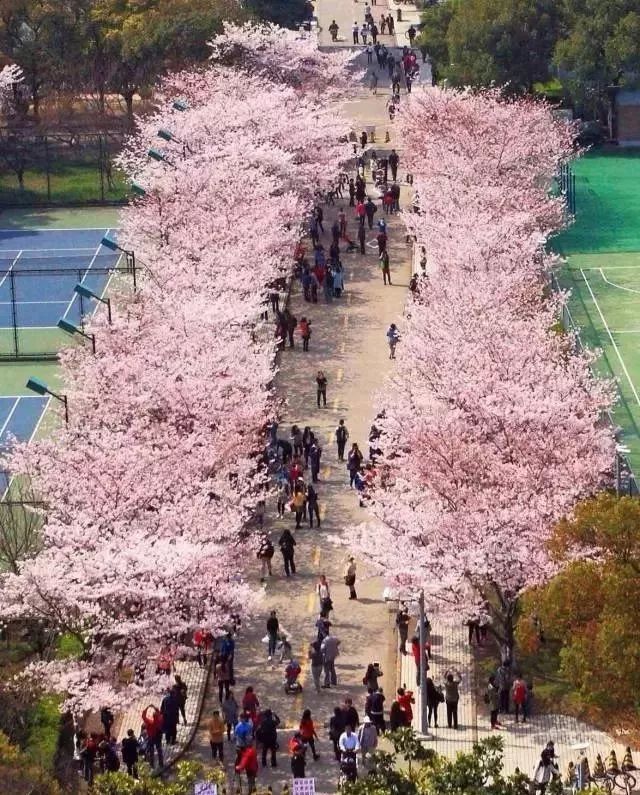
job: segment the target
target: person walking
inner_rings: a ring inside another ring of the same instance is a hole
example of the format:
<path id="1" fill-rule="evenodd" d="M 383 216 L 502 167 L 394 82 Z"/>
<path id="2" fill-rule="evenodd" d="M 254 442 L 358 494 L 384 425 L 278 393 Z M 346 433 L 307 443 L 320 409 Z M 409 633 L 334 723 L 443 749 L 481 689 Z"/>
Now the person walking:
<path id="1" fill-rule="evenodd" d="M 276 611 L 272 610 L 268 619 L 267 620 L 266 625 L 268 644 L 268 660 L 270 661 L 275 654 L 278 641 L 279 627 L 279 622 Z"/>
<path id="2" fill-rule="evenodd" d="M 185 710 L 188 690 L 187 684 L 182 680 L 181 676 L 176 674 L 174 678 L 175 683 L 172 690 L 174 691 L 178 702 L 180 714 L 182 715 L 184 725 L 186 726 L 187 722 Z"/>
<path id="3" fill-rule="evenodd" d="M 322 687 L 327 689 L 332 686 L 337 686 L 337 676 L 335 666 L 335 662 L 339 652 L 340 641 L 336 637 L 331 634 L 331 630 L 329 628 L 329 634 L 322 640 L 321 649 L 323 656 L 324 678 L 324 683 Z"/>
<path id="4" fill-rule="evenodd" d="M 401 604 L 400 608 L 397 613 L 395 622 L 398 631 L 400 647 L 400 651 L 403 655 L 407 655 L 406 644 L 408 637 L 408 632 L 410 621 L 409 613 L 406 604 Z"/>
<path id="5" fill-rule="evenodd" d="M 306 758 L 306 746 L 299 732 L 296 732 L 289 742 L 288 746 L 291 758 L 291 769 L 293 778 L 305 778 Z"/>
<path id="6" fill-rule="evenodd" d="M 227 740 L 230 741 L 231 737 L 231 732 L 238 722 L 238 705 L 235 699 L 233 692 L 229 690 L 226 694 L 225 699 L 222 703 L 222 713 L 226 726 Z"/>
<path id="7" fill-rule="evenodd" d="M 374 21 L 370 28 L 370 32 L 374 45 L 377 45 L 377 41 L 379 33 L 379 30 L 377 26 Z"/>
<path id="8" fill-rule="evenodd" d="M 378 79 L 378 75 L 375 71 L 371 73 L 370 82 L 370 88 L 373 95 L 377 95 Z"/>
<path id="9" fill-rule="evenodd" d="M 352 28 L 353 44 L 358 46 L 359 42 L 358 38 L 359 36 L 359 31 L 360 29 L 358 23 L 354 21 Z"/>
<path id="10" fill-rule="evenodd" d="M 367 58 L 367 65 L 371 65 L 373 61 L 373 47 L 371 44 L 367 44 L 365 50 Z"/>
<path id="11" fill-rule="evenodd" d="M 162 725 L 167 745 L 172 745 L 176 743 L 177 737 L 177 728 L 179 717 L 179 704 L 175 692 L 169 688 L 166 691 L 161 703 L 160 709 L 163 719 Z"/>
<path id="12" fill-rule="evenodd" d="M 365 711 L 366 711 L 379 734 L 386 732 L 386 723 L 384 717 L 384 706 L 385 698 L 382 688 L 374 691 L 370 691 L 367 701 L 368 707 L 365 704 Z"/>
<path id="13" fill-rule="evenodd" d="M 490 723 L 491 729 L 498 729 L 502 728 L 498 720 L 499 704 L 499 690 L 495 675 L 491 675 L 489 678 L 487 687 L 485 691 L 484 698 L 485 703 L 488 705 L 490 713 Z"/>
<path id="14" fill-rule="evenodd" d="M 428 714 L 427 715 L 428 726 L 430 726 L 432 717 L 434 721 L 434 727 L 438 728 L 438 705 L 444 701 L 444 694 L 440 688 L 436 687 L 431 677 L 427 676 L 426 681 L 426 693 Z"/>
<path id="15" fill-rule="evenodd" d="M 345 423 L 344 419 L 340 419 L 337 427 L 335 433 L 338 455 L 338 461 L 344 461 L 344 455 L 345 447 L 349 437 L 349 433 Z"/>
<path id="16" fill-rule="evenodd" d="M 522 722 L 526 724 L 527 714 L 527 686 L 525 682 L 520 676 L 516 676 L 513 682 L 511 693 L 515 712 L 515 722 L 518 723 L 520 712 L 522 715 Z"/>
<path id="17" fill-rule="evenodd" d="M 368 197 L 364 207 L 369 229 L 372 230 L 373 226 L 374 216 L 377 211 L 377 207 L 370 197 Z"/>
<path id="18" fill-rule="evenodd" d="M 347 462 L 347 468 L 349 472 L 350 480 L 350 487 L 353 488 L 354 483 L 356 476 L 360 469 L 362 464 L 363 458 L 362 454 L 358 447 L 357 443 L 353 443 L 352 447 L 348 455 Z"/>
<path id="19" fill-rule="evenodd" d="M 344 275 L 342 266 L 339 260 L 336 264 L 334 271 L 334 280 L 333 284 L 334 288 L 334 296 L 339 298 L 344 290 Z"/>
<path id="20" fill-rule="evenodd" d="M 337 42 L 338 30 L 339 32 L 339 27 L 337 24 L 335 19 L 334 19 L 328 28 L 333 42 Z"/>
<path id="21" fill-rule="evenodd" d="M 274 547 L 267 533 L 262 533 L 261 536 L 260 546 L 257 553 L 257 557 L 261 564 L 261 572 L 260 581 L 264 583 L 266 574 L 273 577 L 272 566 L 271 562 L 274 554 Z M 278 506 L 278 513 L 280 516 L 280 509 Z"/>
<path id="22" fill-rule="evenodd" d="M 219 709 L 214 709 L 208 725 L 209 741 L 211 749 L 211 756 L 212 760 L 219 759 L 220 763 L 224 763 L 223 749 L 223 745 L 225 726 L 225 722 L 221 716 Z"/>
<path id="23" fill-rule="evenodd" d="M 296 573 L 294 557 L 296 542 L 290 531 L 285 528 L 278 542 L 283 558 L 284 568 L 286 577 Z"/>
<path id="24" fill-rule="evenodd" d="M 394 148 L 392 150 L 388 158 L 388 162 L 391 172 L 393 182 L 396 182 L 397 178 L 397 174 L 399 162 L 399 156 Z"/>
<path id="25" fill-rule="evenodd" d="M 349 589 L 349 599 L 353 600 L 357 599 L 357 595 L 355 587 L 356 577 L 356 563 L 354 557 L 350 556 L 346 563 L 344 573 L 344 581 Z"/>
<path id="26" fill-rule="evenodd" d="M 270 709 L 265 709 L 256 733 L 256 738 L 262 745 L 262 768 L 266 767 L 267 763 L 267 754 L 270 754 L 270 764 L 272 768 L 277 768 L 277 756 L 278 740 L 277 731 L 280 724 L 280 718 Z"/>
<path id="27" fill-rule="evenodd" d="M 289 347 L 292 348 L 294 347 L 294 333 L 296 329 L 297 325 L 297 320 L 295 316 L 286 309 L 284 314 L 287 334 L 289 342 Z"/>
<path id="28" fill-rule="evenodd" d="M 458 715 L 459 691 L 459 686 L 461 679 L 460 674 L 455 669 L 445 673 L 444 690 L 447 718 L 447 724 L 449 728 L 458 729 Z"/>
<path id="29" fill-rule="evenodd" d="M 387 248 L 387 237 L 386 230 L 380 230 L 377 235 L 376 239 L 378 246 L 378 253 L 379 257 Z"/>
<path id="30" fill-rule="evenodd" d="M 360 29 L 360 35 L 362 42 L 362 44 L 366 46 L 367 44 L 367 39 L 369 32 L 367 22 L 363 23 Z"/>
<path id="31" fill-rule="evenodd" d="M 222 655 L 218 657 L 214 666 L 214 679 L 218 681 L 219 700 L 222 704 L 223 696 L 223 691 L 227 697 L 228 697 L 232 675 L 232 664 L 229 658 Z"/>
<path id="32" fill-rule="evenodd" d="M 312 483 L 317 483 L 319 479 L 319 474 L 321 461 L 322 449 L 316 439 L 313 443 L 310 450 L 309 458 L 311 470 Z M 326 397 L 324 405 L 326 406 Z"/>
<path id="33" fill-rule="evenodd" d="M 357 735 L 362 755 L 362 763 L 365 768 L 369 765 L 369 760 L 367 756 L 376 750 L 378 743 L 378 732 L 370 717 L 366 714 L 361 725 L 358 730 Z"/>
<path id="34" fill-rule="evenodd" d="M 386 335 L 390 351 L 389 356 L 390 359 L 395 359 L 395 353 L 397 344 L 400 338 L 396 325 L 393 323 L 391 323 Z"/>
<path id="35" fill-rule="evenodd" d="M 318 499 L 318 495 L 311 483 L 307 488 L 307 508 L 309 523 L 309 527 L 313 529 L 313 518 L 315 514 L 317 522 L 316 521 L 318 530 L 321 526 Z"/>
<path id="36" fill-rule="evenodd" d="M 256 790 L 256 780 L 259 769 L 258 759 L 255 747 L 252 745 L 243 748 L 238 761 L 235 766 L 235 771 L 240 777 L 243 771 L 247 778 L 248 787 L 247 792 L 250 795 Z"/>
<path id="37" fill-rule="evenodd" d="M 395 29 L 395 25 L 393 17 L 390 13 L 387 18 L 387 23 L 388 31 L 389 35 L 394 35 Z"/>
<path id="38" fill-rule="evenodd" d="M 510 710 L 510 704 L 509 704 L 512 681 L 512 674 L 509 660 L 505 660 L 498 668 L 495 675 L 499 693 L 499 711 L 503 714 L 508 714 Z"/>
<path id="39" fill-rule="evenodd" d="M 147 734 L 148 741 L 147 748 L 148 761 L 151 767 L 154 768 L 154 750 L 157 750 L 158 760 L 158 764 L 161 769 L 164 765 L 162 742 L 163 720 L 163 714 L 153 705 L 148 705 L 142 713 L 142 722 Z"/>
<path id="40" fill-rule="evenodd" d="M 345 712 L 339 707 L 335 707 L 334 712 L 329 721 L 329 736 L 332 742 L 335 758 L 339 762 L 341 758 L 340 749 L 338 744 L 341 736 L 345 730 L 346 722 Z M 353 730 L 355 727 L 351 726 Z"/>
<path id="41" fill-rule="evenodd" d="M 302 341 L 302 346 L 303 352 L 308 352 L 309 348 L 309 342 L 311 334 L 311 322 L 307 318 L 303 316 L 299 323 L 299 329 Z"/>
<path id="42" fill-rule="evenodd" d="M 347 234 L 347 218 L 346 213 L 343 207 L 341 207 L 338 213 L 338 220 L 340 236 L 343 239 L 345 239 Z M 355 197 L 355 185 L 353 191 Z"/>
<path id="43" fill-rule="evenodd" d="M 358 239 L 360 254 L 365 255 L 366 234 L 365 229 L 363 224 L 360 224 L 358 230 Z"/>
<path id="44" fill-rule="evenodd" d="M 285 515 L 287 504 L 289 503 L 291 495 L 291 491 L 288 479 L 282 478 L 279 482 L 277 496 L 277 512 L 279 518 L 283 518 Z M 269 568 L 269 575 L 273 574 Z"/>
<path id="45" fill-rule="evenodd" d="M 295 515 L 295 529 L 301 529 L 301 522 L 305 514 L 306 498 L 305 493 L 302 486 L 298 487 L 297 486 L 292 499 L 292 504 Z"/>
<path id="46" fill-rule="evenodd" d="M 392 285 L 390 271 L 389 256 L 388 252 L 385 248 L 379 256 L 380 264 L 383 276 L 383 285 L 388 285 L 386 284 Z"/>
<path id="47" fill-rule="evenodd" d="M 127 774 L 135 779 L 139 778 L 137 766 L 139 758 L 139 749 L 138 742 L 133 729 L 128 729 L 127 736 L 121 741 L 121 750 L 122 760 L 127 769 Z"/>
<path id="48" fill-rule="evenodd" d="M 316 750 L 315 742 L 318 738 L 315 728 L 310 709 L 304 709 L 299 726 L 299 732 L 302 739 L 311 750 L 314 761 L 318 760 L 319 756 Z"/>
<path id="49" fill-rule="evenodd" d="M 352 177 L 349 181 L 348 187 L 349 195 L 350 199 L 349 204 L 350 207 L 355 207 L 355 203 L 356 187 Z M 345 232 L 343 236 L 346 238 L 346 220 L 345 223 Z"/>
<path id="50" fill-rule="evenodd" d="M 316 375 L 317 393 L 317 407 L 321 407 L 320 406 L 321 397 L 323 402 L 323 407 L 327 406 L 326 397 L 327 379 L 323 372 L 319 370 Z"/>
<path id="51" fill-rule="evenodd" d="M 321 641 L 317 639 L 310 643 L 308 651 L 308 657 L 310 664 L 312 678 L 316 692 L 319 692 L 321 687 L 320 679 L 323 669 L 323 653 L 321 649 Z"/>
<path id="52" fill-rule="evenodd" d="M 321 574 L 316 588 L 316 592 L 318 597 L 320 609 L 320 614 L 328 618 L 330 612 L 333 608 L 333 605 L 331 597 L 330 588 L 325 574 Z"/>

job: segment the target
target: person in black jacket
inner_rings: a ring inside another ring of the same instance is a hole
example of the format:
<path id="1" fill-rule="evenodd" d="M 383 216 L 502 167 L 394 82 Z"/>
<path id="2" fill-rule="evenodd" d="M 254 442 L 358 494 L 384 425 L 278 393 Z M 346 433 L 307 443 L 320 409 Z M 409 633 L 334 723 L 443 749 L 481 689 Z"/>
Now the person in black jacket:
<path id="1" fill-rule="evenodd" d="M 275 653 L 278 640 L 279 625 L 279 621 L 275 610 L 272 610 L 266 623 L 266 627 L 268 639 L 268 660 L 271 660 Z"/>
<path id="2" fill-rule="evenodd" d="M 133 729 L 128 729 L 126 737 L 122 740 L 121 747 L 122 760 L 126 766 L 128 775 L 137 779 L 138 775 L 137 765 L 139 757 L 139 753 L 138 742 Z"/>
<path id="3" fill-rule="evenodd" d="M 294 549 L 296 545 L 296 541 L 291 533 L 288 529 L 285 529 L 279 539 L 279 544 L 283 558 L 285 574 L 288 577 L 296 572 L 294 557 Z"/>
<path id="4" fill-rule="evenodd" d="M 179 708 L 179 712 L 182 716 L 184 725 L 187 725 L 187 721 L 186 717 L 185 708 L 187 696 L 187 686 L 186 684 L 179 675 L 175 675 L 175 682 L 173 689 L 177 699 Z"/>
<path id="5" fill-rule="evenodd" d="M 332 742 L 334 751 L 335 757 L 338 762 L 341 760 L 341 754 L 338 743 L 339 739 L 345 728 L 346 724 L 346 719 L 345 712 L 339 707 L 334 707 L 334 715 L 330 718 L 329 725 L 329 736 Z"/>
<path id="6" fill-rule="evenodd" d="M 256 733 L 256 738 L 262 745 L 262 766 L 266 768 L 267 760 L 267 752 L 270 752 L 271 758 L 271 767 L 277 767 L 277 760 L 276 756 L 277 744 L 277 729 L 280 724 L 280 718 L 269 709 L 266 709 L 263 714 Z"/>
<path id="7" fill-rule="evenodd" d="M 107 739 L 111 736 L 111 728 L 114 722 L 114 716 L 111 710 L 106 706 L 102 706 L 100 714 L 100 719 L 104 729 L 104 734 Z"/>
<path id="8" fill-rule="evenodd" d="M 160 710 L 163 717 L 162 727 L 165 735 L 167 745 L 175 744 L 177 737 L 177 727 L 179 719 L 179 704 L 177 696 L 173 689 L 168 689 L 162 700 Z"/>

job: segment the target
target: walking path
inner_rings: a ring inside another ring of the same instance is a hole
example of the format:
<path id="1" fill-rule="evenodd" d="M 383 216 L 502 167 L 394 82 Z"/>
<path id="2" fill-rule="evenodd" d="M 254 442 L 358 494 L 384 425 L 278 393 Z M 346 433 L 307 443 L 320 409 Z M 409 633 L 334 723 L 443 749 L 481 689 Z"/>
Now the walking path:
<path id="1" fill-rule="evenodd" d="M 311 426 L 324 449 L 318 490 L 323 529 L 295 531 L 297 575 L 285 580 L 278 551 L 273 560 L 274 575 L 265 586 L 262 616 L 241 632 L 236 644 L 236 700 L 240 702 L 246 686 L 253 685 L 263 709 L 269 707 L 281 718 L 279 768 L 260 768 L 258 786 L 290 784 L 290 771 L 286 745 L 305 708 L 311 709 L 319 736 L 320 761 L 307 763 L 307 775 L 316 777 L 317 792 L 334 792 L 338 775 L 326 727 L 334 707 L 350 696 L 362 717 L 365 694 L 362 679 L 367 662 L 379 661 L 385 673 L 381 681 L 388 709 L 398 684 L 405 684 L 416 693 L 414 727 L 419 728 L 420 697 L 415 684 L 415 666 L 411 655 L 403 656 L 398 667 L 394 626 L 395 604 L 382 601 L 383 583 L 358 561 L 357 601 L 350 601 L 342 578 L 351 528 L 370 519 L 349 487 L 345 465 L 337 460 L 334 433 L 338 420 L 343 417 L 350 433 L 349 445 L 356 440 L 366 455 L 369 428 L 377 410 L 376 395 L 391 367 L 385 335 L 389 323 L 396 322 L 402 332 L 402 317 L 414 257 L 399 218 L 389 222 L 389 248 L 393 286 L 384 286 L 378 266 L 374 231 L 369 234 L 366 254 L 342 254 L 346 293 L 326 305 L 320 291 L 318 304 L 305 303 L 296 282 L 289 307 L 298 320 L 304 315 L 312 322 L 310 352 L 304 353 L 296 333 L 296 348 L 284 350 L 277 379 L 278 391 L 287 404 L 278 435 L 287 438 L 291 425 Z M 458 731 L 446 728 L 446 709 L 440 705 L 439 726 L 426 741 L 448 757 L 471 748 L 476 739 L 490 734 L 485 706 L 476 696 L 485 683 L 477 684 L 465 627 L 441 626 L 433 614 L 431 675 L 438 684 L 449 668 L 456 668 L 462 676 Z M 606 735 L 574 719 L 557 715 L 533 716 L 526 726 L 505 720 L 505 769 L 531 773 L 541 748 L 553 738 L 563 768 L 577 754 L 570 747 L 577 742 L 588 741 L 590 761 L 598 751 L 605 756 L 614 744 L 620 761 L 625 749 Z M 333 631 L 342 643 L 337 665 L 338 687 L 315 693 L 307 667 L 307 650 L 318 612 L 315 587 L 319 573 L 326 573 L 333 592 Z M 403 177 L 402 152 L 387 114 L 388 82 L 382 74 L 376 98 L 362 88 L 346 107 L 357 133 L 375 125 L 377 156 L 387 155 L 393 145 L 401 155 L 399 175 Z M 292 642 L 294 653 L 302 665 L 303 694 L 286 696 L 282 687 L 283 664 L 269 662 L 262 639 L 269 611 L 275 609 Z M 320 45 L 331 45 L 328 26 L 334 18 L 340 27 L 339 46 L 351 46 L 351 25 L 362 21 L 365 3 L 316 0 Z M 187 756 L 204 760 L 211 758 L 206 724 L 219 704 L 216 685 L 210 680 L 199 725 Z M 267 507 L 266 527 L 276 548 L 283 528 L 294 529 L 293 514 L 277 520 L 275 499 Z M 328 249 L 330 227 L 341 205 L 348 209 L 349 236 L 355 240 L 356 224 L 347 199 L 325 210 L 323 242 Z M 321 369 L 328 378 L 328 408 L 317 409 L 315 375 Z M 195 713 L 203 681 L 195 678 L 188 702 L 189 723 Z M 231 777 L 235 752 L 233 744 L 225 743 L 225 765 Z M 386 1 L 371 7 L 376 18 L 392 10 Z M 389 47 L 406 43 L 387 35 L 379 39 Z M 401 204 L 406 204 L 410 197 L 406 184 L 402 189 Z M 202 673 L 185 667 L 183 678 Z M 402 40 L 405 25 L 395 29 Z M 387 130 L 392 142 L 382 143 Z M 129 713 L 135 721 L 137 707 Z M 256 560 L 255 578 L 260 579 Z M 429 77 L 426 67 L 421 79 Z"/>
<path id="2" fill-rule="evenodd" d="M 366 254 L 342 254 L 345 271 L 345 294 L 326 305 L 320 291 L 318 304 L 305 303 L 296 282 L 289 307 L 298 320 L 304 315 L 311 320 L 313 330 L 309 353 L 304 353 L 296 333 L 296 348 L 283 351 L 276 385 L 287 405 L 278 435 L 287 437 L 291 425 L 311 426 L 324 448 L 318 490 L 323 529 L 295 531 L 297 576 L 284 580 L 279 552 L 273 559 L 274 577 L 266 584 L 262 620 L 239 635 L 236 650 L 236 697 L 239 702 L 247 685 L 253 685 L 263 708 L 273 708 L 286 729 L 281 733 L 279 769 L 261 769 L 258 784 L 282 783 L 291 779 L 285 743 L 299 722 L 304 707 L 311 709 L 320 738 L 321 760 L 307 764 L 308 775 L 316 776 L 318 792 L 334 792 L 337 780 L 337 768 L 325 727 L 334 709 L 349 695 L 362 716 L 366 692 L 361 682 L 368 662 L 379 661 L 385 674 L 381 681 L 390 705 L 396 685 L 396 660 L 393 639 L 394 614 L 382 600 L 383 584 L 358 562 L 357 601 L 348 601 L 348 591 L 343 582 L 343 570 L 348 551 L 349 529 L 368 519 L 349 483 L 345 462 L 338 462 L 334 434 L 339 419 L 344 418 L 350 434 L 349 444 L 356 441 L 366 455 L 369 428 L 377 410 L 375 396 L 391 366 L 385 332 L 392 321 L 401 326 L 411 268 L 411 252 L 400 219 L 387 217 L 392 286 L 384 286 L 378 263 L 375 229 L 367 234 Z M 315 693 L 307 667 L 307 645 L 314 637 L 318 606 L 315 587 L 319 573 L 326 573 L 331 586 L 334 606 L 332 630 L 341 641 L 341 653 L 337 661 L 338 687 Z M 271 609 L 277 610 L 279 619 L 291 636 L 294 654 L 303 666 L 303 694 L 296 696 L 285 695 L 282 688 L 283 665 L 266 661 L 265 622 Z M 371 97 L 365 92 L 347 107 L 354 119 L 354 130 L 373 123 L 382 131 L 387 122 L 384 96 Z M 218 703 L 217 689 L 210 685 L 201 723 L 188 755 L 207 759 L 210 755 L 206 724 Z M 357 225 L 347 198 L 325 209 L 323 242 L 328 249 L 329 229 L 341 205 L 347 210 L 349 236 L 355 240 Z M 275 501 L 267 507 L 266 526 L 277 549 L 278 536 L 286 526 L 293 531 L 293 514 L 277 521 Z M 323 370 L 328 380 L 327 408 L 316 408 L 316 371 Z M 232 744 L 225 744 L 225 762 L 229 767 L 235 756 Z M 409 199 L 405 186 L 400 202 Z"/>

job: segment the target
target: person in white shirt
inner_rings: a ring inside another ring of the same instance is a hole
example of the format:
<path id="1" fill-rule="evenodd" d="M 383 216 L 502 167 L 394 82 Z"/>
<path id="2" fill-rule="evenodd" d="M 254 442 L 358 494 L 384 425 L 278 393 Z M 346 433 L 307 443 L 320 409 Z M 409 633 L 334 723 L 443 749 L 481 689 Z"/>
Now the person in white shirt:
<path id="1" fill-rule="evenodd" d="M 347 725 L 344 732 L 340 736 L 338 744 L 340 749 L 342 752 L 353 751 L 360 751 L 360 743 L 356 734 L 352 730 L 350 725 Z"/>

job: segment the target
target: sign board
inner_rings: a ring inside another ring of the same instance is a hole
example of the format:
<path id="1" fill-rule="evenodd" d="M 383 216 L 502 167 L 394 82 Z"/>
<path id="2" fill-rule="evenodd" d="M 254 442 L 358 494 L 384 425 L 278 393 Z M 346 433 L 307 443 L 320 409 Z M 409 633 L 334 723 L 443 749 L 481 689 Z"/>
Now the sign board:
<path id="1" fill-rule="evenodd" d="M 212 782 L 204 781 L 200 781 L 195 783 L 194 788 L 194 795 L 218 795 L 218 789 L 216 784 Z"/>
<path id="2" fill-rule="evenodd" d="M 315 778 L 293 778 L 292 795 L 315 795 Z"/>

